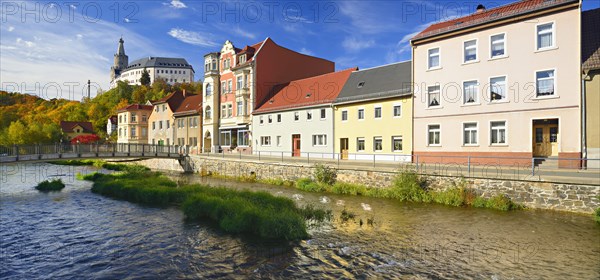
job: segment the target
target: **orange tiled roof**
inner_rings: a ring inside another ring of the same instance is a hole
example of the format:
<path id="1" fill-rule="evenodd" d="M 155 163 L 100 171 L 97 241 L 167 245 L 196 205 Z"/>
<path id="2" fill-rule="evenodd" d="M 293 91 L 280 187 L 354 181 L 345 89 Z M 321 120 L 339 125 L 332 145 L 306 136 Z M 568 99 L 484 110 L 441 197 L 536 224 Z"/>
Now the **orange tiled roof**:
<path id="1" fill-rule="evenodd" d="M 333 102 L 341 91 L 352 72 L 359 69 L 355 67 L 349 69 L 293 81 L 275 86 L 270 99 L 255 110 L 255 113 L 261 113 L 284 110 L 294 108 L 318 105 Z"/>
<path id="2" fill-rule="evenodd" d="M 133 110 L 146 110 L 150 111 L 152 110 L 152 106 L 148 105 L 138 104 L 132 104 L 117 110 L 117 112 L 121 112 Z"/>
<path id="3" fill-rule="evenodd" d="M 481 24 L 485 24 L 515 16 L 521 15 L 548 8 L 573 3 L 578 3 L 580 0 L 524 0 L 520 1 L 479 12 L 476 12 L 470 15 L 447 21 L 436 23 L 431 25 L 412 38 L 412 41 L 418 40 L 446 33 L 463 29 Z"/>
<path id="4" fill-rule="evenodd" d="M 179 115 L 196 114 L 200 112 L 201 112 L 202 106 L 202 95 L 200 94 L 196 94 L 194 95 L 190 95 L 186 96 L 179 106 L 174 112 L 174 115 Z"/>

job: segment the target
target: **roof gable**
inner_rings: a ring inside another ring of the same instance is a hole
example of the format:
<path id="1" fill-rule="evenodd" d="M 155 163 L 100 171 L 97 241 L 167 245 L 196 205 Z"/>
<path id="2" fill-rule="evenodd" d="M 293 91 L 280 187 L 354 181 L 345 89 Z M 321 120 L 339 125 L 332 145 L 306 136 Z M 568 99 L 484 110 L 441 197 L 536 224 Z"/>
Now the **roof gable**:
<path id="1" fill-rule="evenodd" d="M 91 122 L 87 122 L 67 121 L 61 121 L 60 124 L 61 130 L 65 133 L 72 133 L 76 127 L 80 127 L 83 131 L 81 132 L 89 133 L 93 133 L 93 127 Z"/>
<path id="2" fill-rule="evenodd" d="M 179 116 L 193 114 L 197 114 L 201 112 L 202 106 L 202 95 L 200 94 L 195 94 L 197 95 L 192 95 L 186 96 L 178 107 L 174 112 L 174 116 Z"/>

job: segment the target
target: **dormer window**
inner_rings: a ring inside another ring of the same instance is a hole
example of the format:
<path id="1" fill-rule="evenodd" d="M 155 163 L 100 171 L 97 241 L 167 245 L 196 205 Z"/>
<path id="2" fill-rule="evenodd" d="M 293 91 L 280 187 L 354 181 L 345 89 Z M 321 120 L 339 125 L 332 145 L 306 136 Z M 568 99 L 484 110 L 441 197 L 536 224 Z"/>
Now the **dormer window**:
<path id="1" fill-rule="evenodd" d="M 365 82 L 364 81 L 360 81 L 357 86 L 357 88 L 362 88 L 364 86 Z"/>
<path id="2" fill-rule="evenodd" d="M 238 64 L 241 64 L 246 62 L 246 55 L 244 54 L 240 56 L 239 59 Z"/>

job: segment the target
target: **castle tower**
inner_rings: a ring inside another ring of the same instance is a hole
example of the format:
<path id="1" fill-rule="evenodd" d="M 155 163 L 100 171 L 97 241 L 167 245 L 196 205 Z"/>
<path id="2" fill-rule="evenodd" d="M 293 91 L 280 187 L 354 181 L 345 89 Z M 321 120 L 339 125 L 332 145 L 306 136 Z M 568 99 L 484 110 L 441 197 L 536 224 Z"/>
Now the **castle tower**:
<path id="1" fill-rule="evenodd" d="M 124 46 L 124 39 L 120 38 L 118 47 L 117 52 L 114 56 L 114 64 L 111 68 L 111 83 L 120 75 L 121 71 L 125 69 L 128 65 L 128 57 L 125 53 Z"/>

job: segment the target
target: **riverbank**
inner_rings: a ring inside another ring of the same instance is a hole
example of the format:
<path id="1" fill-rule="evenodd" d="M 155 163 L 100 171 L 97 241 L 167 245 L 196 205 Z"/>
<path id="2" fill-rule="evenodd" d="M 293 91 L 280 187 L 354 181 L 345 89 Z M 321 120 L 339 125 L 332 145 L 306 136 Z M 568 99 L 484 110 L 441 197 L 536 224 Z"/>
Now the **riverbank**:
<path id="1" fill-rule="evenodd" d="M 421 175 L 427 182 L 427 188 L 436 191 L 442 191 L 463 184 L 467 188 L 473 190 L 482 197 L 488 199 L 498 195 L 503 195 L 511 199 L 515 203 L 522 205 L 528 208 L 571 212 L 575 213 L 592 214 L 600 205 L 600 186 L 594 185 L 570 184 L 499 179 L 469 178 L 435 175 Z M 314 166 L 300 163 L 271 163 L 223 158 L 205 157 L 192 155 L 183 163 L 186 171 L 202 175 L 215 174 L 232 177 L 254 176 L 258 181 L 290 181 L 294 182 L 302 178 L 310 178 L 314 172 Z M 374 188 L 389 188 L 397 172 L 338 168 L 337 173 L 337 181 L 345 183 L 362 185 Z M 165 159 L 147 159 L 138 163 L 154 170 L 165 170 L 181 172 L 183 168 L 177 160 Z"/>

